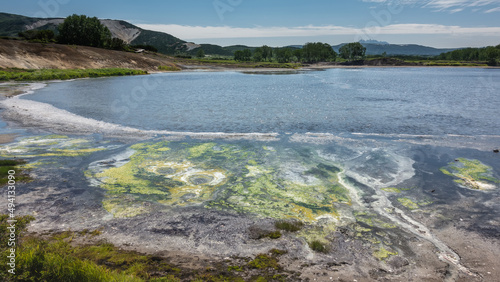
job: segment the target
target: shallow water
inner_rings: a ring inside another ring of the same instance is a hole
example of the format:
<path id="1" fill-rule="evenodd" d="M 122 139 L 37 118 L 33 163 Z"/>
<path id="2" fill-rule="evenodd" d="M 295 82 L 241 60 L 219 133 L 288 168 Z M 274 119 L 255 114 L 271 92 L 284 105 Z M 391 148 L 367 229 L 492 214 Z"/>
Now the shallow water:
<path id="1" fill-rule="evenodd" d="M 89 118 L 87 132 L 98 120 L 153 131 L 156 137 L 145 137 L 133 144 L 123 143 L 96 133 L 76 136 L 48 135 L 28 132 L 13 143 L 0 146 L 0 158 L 24 158 L 38 179 L 19 188 L 21 211 L 36 214 L 35 231 L 104 227 L 106 238 L 115 243 L 130 244 L 152 250 L 172 250 L 229 256 L 254 255 L 278 245 L 301 259 L 321 260 L 321 256 L 312 256 L 307 243 L 314 239 L 334 246 L 336 236 L 347 236 L 344 243 L 366 246 L 363 254 L 353 251 L 329 253 L 328 261 L 343 255 L 359 260 L 376 258 L 386 268 L 386 260 L 397 255 L 418 263 L 428 263 L 432 270 L 439 261 L 450 264 L 448 279 L 452 280 L 459 276 L 478 277 L 485 274 L 460 259 L 468 250 L 451 248 L 453 240 L 435 235 L 452 225 L 490 240 L 497 238 L 500 224 L 497 215 L 500 211 L 500 157 L 491 150 L 500 145 L 499 108 L 500 73 L 489 69 L 411 68 L 368 68 L 364 69 L 333 69 L 325 71 L 302 71 L 285 75 L 226 72 L 211 73 L 201 72 L 166 74 L 137 77 L 88 79 L 55 83 L 20 98 L 44 102 Z M 303 230 L 277 242 L 255 241 L 249 234 L 250 226 L 272 226 L 274 220 L 299 220 L 307 224 Z M 167 134 L 168 131 L 259 133 L 278 132 L 270 138 L 255 140 L 239 140 L 240 135 Z M 51 107 L 64 119 L 42 127 L 49 130 L 69 129 L 76 116 Z M 49 114 L 29 107 L 42 122 Z M 7 110 L 19 106 L 13 98 Z M 5 126 L 0 131 L 14 130 L 12 126 Z M 414 276 L 408 268 L 406 278 Z M 419 255 L 426 256 L 419 262 Z"/>
<path id="2" fill-rule="evenodd" d="M 500 98 L 500 72 L 490 69 L 468 68 L 363 68 L 359 69 L 331 69 L 324 71 L 303 71 L 288 75 L 246 74 L 235 72 L 201 72 L 158 74 L 147 76 L 108 78 L 55 83 L 22 98 L 49 103 L 82 116 L 142 129 L 178 131 L 247 133 L 252 132 L 297 132 L 334 133 L 351 132 L 391 134 L 395 133 L 440 135 L 447 134 L 476 135 L 500 135 Z"/>

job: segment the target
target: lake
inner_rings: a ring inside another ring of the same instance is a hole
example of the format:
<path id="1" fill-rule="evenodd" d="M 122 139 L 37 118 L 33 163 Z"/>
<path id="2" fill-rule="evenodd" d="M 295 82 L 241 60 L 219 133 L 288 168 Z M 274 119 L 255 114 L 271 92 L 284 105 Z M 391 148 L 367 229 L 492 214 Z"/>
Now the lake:
<path id="1" fill-rule="evenodd" d="M 462 68 L 355 68 L 351 69 L 330 69 L 323 71 L 298 71 L 291 74 L 223 72 L 200 72 L 157 74 L 147 76 L 89 79 L 54 83 L 23 98 L 48 103 L 82 116 L 142 129 L 201 132 L 217 132 L 240 133 L 256 132 L 301 133 L 307 132 L 322 133 L 337 133 L 348 132 L 359 133 L 437 135 L 449 134 L 470 135 L 500 135 L 500 98 L 500 72 L 490 69 Z"/>

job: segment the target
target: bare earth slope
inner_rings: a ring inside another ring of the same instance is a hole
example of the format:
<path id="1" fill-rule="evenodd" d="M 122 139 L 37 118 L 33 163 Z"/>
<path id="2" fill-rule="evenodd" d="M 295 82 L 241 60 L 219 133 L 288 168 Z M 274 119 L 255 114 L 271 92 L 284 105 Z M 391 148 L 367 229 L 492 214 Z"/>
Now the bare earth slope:
<path id="1" fill-rule="evenodd" d="M 101 68 L 123 68 L 140 69 L 150 71 L 156 71 L 160 65 L 174 65 L 167 56 L 152 54 L 140 54 L 89 47 L 55 44 L 32 43 L 24 41 L 8 40 L 0 39 L 0 68 L 46 69 L 78 69 Z"/>

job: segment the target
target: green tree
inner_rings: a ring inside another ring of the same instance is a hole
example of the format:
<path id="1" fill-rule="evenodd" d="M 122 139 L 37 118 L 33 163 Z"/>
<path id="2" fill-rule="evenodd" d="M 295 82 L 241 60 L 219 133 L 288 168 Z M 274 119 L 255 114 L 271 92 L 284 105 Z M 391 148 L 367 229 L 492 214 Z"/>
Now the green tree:
<path id="1" fill-rule="evenodd" d="M 112 39 L 107 42 L 109 43 L 106 43 L 107 48 L 114 50 L 118 50 L 120 51 L 125 50 L 126 46 L 127 46 L 123 40 L 118 38 L 112 38 Z"/>
<path id="2" fill-rule="evenodd" d="M 460 49 L 440 54 L 434 58 L 442 60 L 467 61 L 481 61 L 486 62 L 490 65 L 496 65 L 498 60 L 500 59 L 500 51 L 499 46 L 494 47 L 492 46 L 481 48 L 468 48 Z"/>
<path id="3" fill-rule="evenodd" d="M 365 57 L 366 49 L 362 44 L 358 42 L 353 42 L 355 43 L 349 43 L 343 46 L 339 49 L 340 56 L 345 59 L 353 60 L 357 60 L 361 59 Z"/>
<path id="4" fill-rule="evenodd" d="M 261 47 L 259 47 L 254 50 L 253 59 L 255 62 L 259 62 L 263 60 L 263 51 Z"/>
<path id="5" fill-rule="evenodd" d="M 243 50 L 239 50 L 234 52 L 234 59 L 237 61 L 250 61 L 252 58 L 252 53 L 250 49 L 245 49 Z"/>
<path id="6" fill-rule="evenodd" d="M 262 58 L 266 61 L 271 61 L 273 56 L 273 49 L 270 47 L 266 45 L 265 45 L 261 47 L 262 51 Z"/>
<path id="7" fill-rule="evenodd" d="M 28 31 L 20 32 L 18 34 L 19 36 L 24 38 L 27 40 L 33 40 L 37 41 L 46 42 L 54 41 L 55 39 L 55 35 L 53 31 L 51 30 L 26 30 Z"/>
<path id="8" fill-rule="evenodd" d="M 203 58 L 205 57 L 205 53 L 203 49 L 201 48 L 197 51 L 196 56 L 198 58 Z"/>
<path id="9" fill-rule="evenodd" d="M 286 63 L 290 62 L 293 56 L 293 53 L 291 49 L 289 48 L 280 48 L 275 51 L 276 55 L 276 59 L 277 59 L 279 63 Z"/>
<path id="10" fill-rule="evenodd" d="M 90 18 L 84 15 L 79 15 L 73 14 L 65 19 L 63 23 L 59 25 L 59 35 L 58 42 L 65 44 L 71 44 L 98 47 L 108 47 L 111 41 L 111 33 L 107 27 L 101 24 L 99 20 L 95 17 Z"/>
<path id="11" fill-rule="evenodd" d="M 316 43 L 308 43 L 302 47 L 302 57 L 303 61 L 311 63 L 321 62 L 332 61 L 336 59 L 337 54 L 332 48 L 329 44 L 325 43 L 318 42 Z"/>
<path id="12" fill-rule="evenodd" d="M 297 49 L 293 51 L 293 54 L 298 62 L 301 62 L 303 58 L 303 50 L 301 49 Z"/>

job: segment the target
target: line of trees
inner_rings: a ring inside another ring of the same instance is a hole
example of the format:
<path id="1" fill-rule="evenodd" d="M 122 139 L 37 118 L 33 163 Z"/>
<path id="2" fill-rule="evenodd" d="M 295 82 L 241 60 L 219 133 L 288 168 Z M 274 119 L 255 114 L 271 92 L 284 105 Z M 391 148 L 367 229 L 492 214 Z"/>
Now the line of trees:
<path id="1" fill-rule="evenodd" d="M 253 53 L 250 49 L 239 50 L 234 52 L 234 59 L 237 61 L 254 61 L 258 62 L 263 61 L 270 61 L 275 60 L 280 63 L 288 63 L 293 61 L 298 62 L 314 63 L 319 62 L 335 61 L 337 57 L 337 54 L 329 44 L 317 42 L 315 43 L 308 43 L 304 45 L 302 49 L 293 50 L 290 48 L 276 48 L 274 49 L 266 45 L 255 49 Z"/>
<path id="2" fill-rule="evenodd" d="M 487 61 L 489 65 L 493 65 L 494 66 L 498 64 L 498 60 L 500 60 L 500 45 L 495 46 L 497 47 L 491 46 L 480 48 L 468 48 L 456 50 L 438 55 L 436 58 L 440 60 L 468 61 Z"/>

